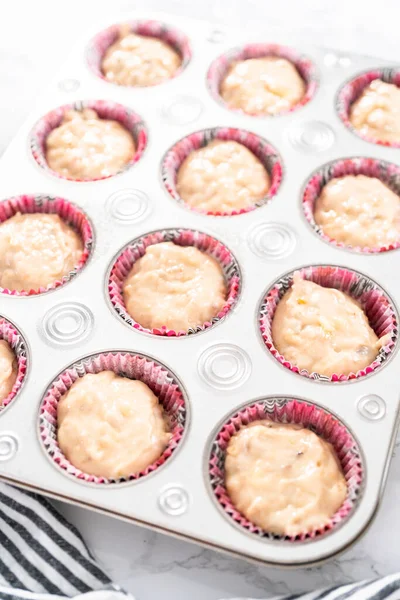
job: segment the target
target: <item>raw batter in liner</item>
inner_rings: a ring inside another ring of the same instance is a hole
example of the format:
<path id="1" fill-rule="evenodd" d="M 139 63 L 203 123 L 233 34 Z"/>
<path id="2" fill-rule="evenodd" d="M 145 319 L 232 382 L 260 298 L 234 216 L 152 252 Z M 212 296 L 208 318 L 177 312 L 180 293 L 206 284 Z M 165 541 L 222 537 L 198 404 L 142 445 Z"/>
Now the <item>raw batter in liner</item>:
<path id="1" fill-rule="evenodd" d="M 398 242 L 400 238 L 400 197 L 392 191 L 378 179 L 362 175 L 350 175 L 339 178 L 335 178 L 328 182 L 324 187 L 316 203 L 314 217 L 315 221 L 326 235 L 332 239 L 354 247 L 369 248 L 375 249 Z"/>
<path id="2" fill-rule="evenodd" d="M 298 425 L 273 423 L 267 419 L 253 422 L 239 430 L 230 440 L 227 448 L 225 464 L 225 477 L 226 487 L 233 504 L 247 519 L 265 531 L 284 536 L 294 536 L 307 533 L 324 528 L 343 503 L 347 494 L 347 485 L 338 460 L 332 445 L 321 438 L 310 430 Z"/>
<path id="3" fill-rule="evenodd" d="M 11 290 L 20 291 L 38 290 L 59 281 L 77 266 L 82 255 L 83 249 L 83 243 L 80 236 L 56 214 L 36 213 L 22 214 L 18 213 L 0 224 L 0 286 Z"/>
<path id="4" fill-rule="evenodd" d="M 350 109 L 350 121 L 355 129 L 362 135 L 378 142 L 400 143 L 400 88 L 393 84 L 386 83 L 377 78 L 371 82 L 363 91 L 359 98 L 353 103 Z"/>
<path id="5" fill-rule="evenodd" d="M 51 131 L 46 140 L 46 159 L 50 168 L 61 175 L 76 180 L 90 180 L 110 176 L 119 172 L 128 164 L 135 154 L 135 144 L 131 133 L 117 121 L 100 118 L 94 110 L 87 108 L 81 111 L 70 110 L 66 112 L 60 125 Z"/>
<path id="6" fill-rule="evenodd" d="M 131 32 L 129 25 L 121 26 L 119 39 L 107 49 L 102 62 L 102 70 L 107 80 L 125 86 L 148 86 L 161 83 L 166 80 L 172 78 L 181 65 L 181 56 L 169 44 L 155 37 L 145 36 Z"/>
<path id="7" fill-rule="evenodd" d="M 147 247 L 145 255 L 136 261 L 127 277 L 123 287 L 124 301 L 128 312 L 137 323 L 148 329 L 165 327 L 178 332 L 201 326 L 215 317 L 225 304 L 227 291 L 222 270 L 215 259 L 192 246 L 180 246 L 171 242 L 162 242 Z"/>
<path id="8" fill-rule="evenodd" d="M 310 373 L 314 372 L 326 376 L 355 373 L 369 365 L 376 357 L 381 347 L 387 342 L 386 337 L 379 339 L 369 324 L 368 319 L 358 302 L 339 290 L 320 286 L 313 282 L 302 279 L 300 274 L 296 273 L 291 287 L 277 305 L 272 324 L 272 336 L 275 347 L 283 357 L 301 370 L 305 369 Z"/>
<path id="9" fill-rule="evenodd" d="M 0 404 L 6 399 L 11 392 L 16 381 L 18 372 L 18 365 L 16 356 L 9 345 L 6 340 L 0 340 Z"/>
<path id="10" fill-rule="evenodd" d="M 225 141 L 216 139 L 205 146 L 190 153 L 183 162 L 177 174 L 177 190 L 181 198 L 191 207 L 210 212 L 230 212 L 252 206 L 262 199 L 268 191 L 270 186 L 270 180 L 268 172 L 256 156 L 247 148 L 243 145 L 234 141 Z"/>
<path id="11" fill-rule="evenodd" d="M 86 473 L 100 477 L 113 478 L 127 477 L 145 469 L 159 458 L 167 446 L 171 437 L 167 423 L 164 417 L 163 410 L 156 397 L 147 385 L 140 381 L 118 376 L 113 371 L 106 371 L 95 374 L 88 374 L 76 380 L 69 390 L 60 399 L 57 410 L 57 437 L 60 448 L 68 460 L 77 468 Z"/>
<path id="12" fill-rule="evenodd" d="M 241 109 L 246 113 L 258 115 L 267 114 L 275 114 L 289 110 L 301 101 L 306 91 L 306 85 L 293 63 L 283 58 L 272 56 L 261 57 L 233 62 L 221 84 L 220 94 L 230 108 Z"/>

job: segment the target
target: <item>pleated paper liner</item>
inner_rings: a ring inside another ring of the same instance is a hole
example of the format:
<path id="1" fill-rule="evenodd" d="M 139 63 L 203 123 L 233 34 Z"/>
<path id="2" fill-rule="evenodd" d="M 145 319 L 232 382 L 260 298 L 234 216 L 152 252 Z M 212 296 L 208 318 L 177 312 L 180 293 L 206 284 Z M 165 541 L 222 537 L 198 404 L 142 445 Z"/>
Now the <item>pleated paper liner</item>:
<path id="1" fill-rule="evenodd" d="M 122 320 L 137 330 L 154 335 L 174 337 L 196 334 L 215 325 L 228 314 L 237 301 L 241 287 L 241 279 L 239 265 L 230 250 L 218 240 L 205 233 L 189 229 L 175 229 L 171 228 L 150 233 L 134 240 L 122 249 L 114 259 L 111 268 L 108 281 L 108 292 L 111 305 Z M 123 295 L 123 286 L 127 277 L 135 262 L 145 254 L 146 249 L 150 246 L 162 242 L 172 242 L 181 246 L 193 246 L 214 258 L 219 264 L 224 274 L 227 290 L 227 296 L 225 304 L 216 316 L 209 321 L 197 327 L 184 331 L 176 331 L 165 327 L 148 329 L 136 322 L 129 314 L 125 306 Z"/>
<path id="2" fill-rule="evenodd" d="M 363 72 L 343 85 L 339 91 L 336 101 L 336 109 L 340 118 L 346 127 L 356 135 L 361 138 L 370 143 L 396 148 L 400 148 L 400 141 L 395 143 L 386 141 L 380 141 L 361 134 L 357 129 L 355 129 L 350 121 L 350 110 L 352 105 L 361 95 L 366 87 L 371 84 L 374 80 L 379 79 L 387 83 L 393 84 L 400 87 L 400 70 L 397 68 L 380 68 Z"/>
<path id="3" fill-rule="evenodd" d="M 344 248 L 356 252 L 370 254 L 374 254 L 396 249 L 400 247 L 400 234 L 397 242 L 385 246 L 377 247 L 354 247 L 333 239 L 326 235 L 318 224 L 314 221 L 314 213 L 316 202 L 321 194 L 323 189 L 332 179 L 344 177 L 350 175 L 363 175 L 373 178 L 377 178 L 399 196 L 400 203 L 400 167 L 392 163 L 372 158 L 362 157 L 353 157 L 336 160 L 326 164 L 314 172 L 304 188 L 302 199 L 302 204 L 305 216 L 314 231 L 324 240 L 334 245 L 339 248 Z"/>
<path id="4" fill-rule="evenodd" d="M 178 141 L 165 155 L 162 164 L 162 177 L 164 185 L 171 196 L 190 210 L 204 214 L 216 216 L 230 216 L 242 214 L 264 205 L 278 192 L 283 176 L 283 167 L 282 160 L 275 148 L 259 135 L 245 130 L 225 127 L 216 127 L 195 132 Z M 207 211 L 190 206 L 180 197 L 176 187 L 178 172 L 184 160 L 188 157 L 190 153 L 207 145 L 213 140 L 234 141 L 243 145 L 255 155 L 263 165 L 269 175 L 271 183 L 270 188 L 264 197 L 253 205 L 245 208 L 235 209 L 229 212 L 223 211 Z"/>
<path id="5" fill-rule="evenodd" d="M 102 62 L 105 54 L 109 47 L 118 40 L 120 32 L 121 26 L 129 25 L 130 33 L 135 33 L 143 36 L 157 38 L 169 45 L 178 53 L 182 61 L 180 66 L 171 78 L 178 76 L 185 69 L 191 58 L 192 53 L 189 40 L 182 32 L 161 22 L 150 20 L 134 20 L 127 23 L 115 24 L 100 32 L 90 41 L 86 56 L 87 63 L 90 69 L 95 75 L 108 83 L 112 83 L 107 80 L 104 75 L 102 69 Z"/>
<path id="6" fill-rule="evenodd" d="M 53 110 L 45 115 L 36 123 L 31 132 L 30 137 L 30 146 L 33 157 L 37 164 L 48 173 L 58 178 L 76 182 L 98 181 L 103 180 L 124 172 L 136 164 L 141 157 L 147 144 L 147 131 L 141 117 L 129 108 L 118 103 L 107 100 L 84 100 L 64 105 Z M 51 169 L 48 164 L 46 158 L 46 140 L 51 131 L 60 125 L 66 112 L 70 110 L 82 111 L 87 108 L 94 109 L 100 118 L 112 120 L 119 122 L 133 137 L 135 144 L 135 151 L 130 160 L 119 173 L 91 179 L 77 179 L 63 175 Z"/>
<path id="7" fill-rule="evenodd" d="M 257 58 L 274 57 L 283 58 L 291 62 L 296 68 L 306 85 L 306 91 L 301 100 L 287 111 L 280 112 L 275 115 L 261 115 L 257 114 L 251 115 L 263 118 L 272 116 L 277 117 L 291 112 L 307 104 L 314 96 L 318 87 L 318 72 L 313 62 L 307 57 L 299 54 L 292 48 L 277 44 L 257 43 L 253 43 L 240 48 L 233 49 L 214 60 L 209 69 L 207 76 L 207 82 L 210 93 L 215 100 L 226 108 L 238 112 L 243 113 L 246 111 L 229 107 L 220 94 L 220 90 L 221 84 L 227 73 L 229 68 L 233 62 Z"/>
<path id="8" fill-rule="evenodd" d="M 15 325 L 4 317 L 0 315 L 0 339 L 6 341 L 14 353 L 16 357 L 18 367 L 17 378 L 9 395 L 0 402 L 0 414 L 5 408 L 9 406 L 16 397 L 24 384 L 25 378 L 27 373 L 28 361 L 26 341 Z"/>
<path id="9" fill-rule="evenodd" d="M 343 267 L 328 265 L 313 265 L 296 270 L 285 275 L 272 285 L 263 297 L 259 310 L 259 324 L 261 335 L 266 347 L 279 363 L 294 373 L 305 377 L 323 382 L 345 382 L 369 375 L 384 365 L 394 350 L 398 339 L 398 316 L 392 301 L 383 289 L 371 279 L 360 273 Z M 272 334 L 272 322 L 276 308 L 279 302 L 292 285 L 294 272 L 301 274 L 302 278 L 327 288 L 334 288 L 340 290 L 359 302 L 367 317 L 370 325 L 378 337 L 388 336 L 388 340 L 380 350 L 373 362 L 356 373 L 346 375 L 339 373 L 327 376 L 305 370 L 301 370 L 282 356 L 275 346 Z"/>
<path id="10" fill-rule="evenodd" d="M 223 514 L 234 524 L 245 532 L 266 540 L 277 540 L 289 542 L 303 542 L 317 539 L 334 530 L 348 519 L 354 511 L 362 494 L 365 475 L 360 449 L 355 439 L 347 427 L 328 411 L 312 403 L 301 399 L 277 396 L 279 397 L 268 397 L 248 403 L 230 415 L 213 436 L 210 450 L 207 454 L 207 477 L 211 492 Z M 236 509 L 230 498 L 225 485 L 225 466 L 226 450 L 231 437 L 251 422 L 265 419 L 279 423 L 299 424 L 310 429 L 333 446 L 342 468 L 347 484 L 347 496 L 341 507 L 322 527 L 294 536 L 281 536 L 269 531 L 265 531 L 250 521 Z"/>
<path id="11" fill-rule="evenodd" d="M 37 213 L 46 214 L 58 214 L 63 221 L 74 229 L 80 236 L 83 242 L 83 251 L 80 260 L 73 270 L 63 277 L 46 287 L 35 289 L 18 291 L 0 287 L 0 293 L 15 296 L 29 296 L 44 293 L 57 288 L 68 282 L 80 272 L 88 261 L 92 251 L 94 235 L 92 225 L 84 212 L 74 204 L 63 198 L 54 196 L 26 194 L 9 198 L 0 202 L 0 223 L 5 221 L 18 213 L 25 214 L 33 214 Z"/>
<path id="12" fill-rule="evenodd" d="M 174 374 L 161 363 L 150 357 L 138 353 L 121 351 L 109 351 L 92 355 L 75 362 L 57 376 L 50 385 L 45 394 L 41 403 L 39 415 L 39 434 L 41 442 L 49 458 L 65 473 L 87 483 L 96 484 L 115 484 L 131 481 L 139 480 L 155 471 L 168 461 L 177 449 L 182 440 L 189 418 L 189 410 L 182 386 Z M 61 451 L 57 441 L 57 408 L 59 400 L 70 388 L 75 381 L 88 373 L 97 373 L 108 370 L 113 371 L 119 376 L 141 381 L 147 385 L 157 397 L 164 410 L 166 418 L 171 428 L 172 437 L 167 447 L 156 462 L 141 471 L 119 479 L 110 479 L 93 475 L 83 472 L 70 463 Z"/>

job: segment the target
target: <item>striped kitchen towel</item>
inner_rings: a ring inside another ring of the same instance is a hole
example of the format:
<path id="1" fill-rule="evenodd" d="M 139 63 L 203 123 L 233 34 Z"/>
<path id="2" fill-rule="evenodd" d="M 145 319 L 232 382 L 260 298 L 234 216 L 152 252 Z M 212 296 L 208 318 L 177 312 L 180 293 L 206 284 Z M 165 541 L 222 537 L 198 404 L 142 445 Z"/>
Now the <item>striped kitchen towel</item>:
<path id="1" fill-rule="evenodd" d="M 36 494 L 0 483 L 0 600 L 55 600 L 78 596 L 87 600 L 134 600 L 115 585 L 95 561 L 78 530 L 59 514 L 48 500 Z"/>
<path id="2" fill-rule="evenodd" d="M 69 597 L 79 600 L 135 600 L 107 576 L 105 572 L 98 566 L 78 530 L 59 514 L 48 500 L 38 495 L 0 483 L 0 600 L 64 600 Z M 400 575 L 392 575 L 379 579 L 329 588 L 304 594 L 295 594 L 270 600 L 400 600 Z"/>

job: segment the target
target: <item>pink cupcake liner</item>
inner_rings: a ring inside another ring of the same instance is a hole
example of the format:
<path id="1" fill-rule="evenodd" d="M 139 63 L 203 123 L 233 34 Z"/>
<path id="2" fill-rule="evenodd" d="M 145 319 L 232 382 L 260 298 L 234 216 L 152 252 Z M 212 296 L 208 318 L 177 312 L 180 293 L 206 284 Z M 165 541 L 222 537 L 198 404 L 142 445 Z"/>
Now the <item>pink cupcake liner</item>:
<path id="1" fill-rule="evenodd" d="M 238 526 L 246 532 L 263 539 L 293 542 L 301 542 L 317 539 L 338 527 L 350 517 L 357 505 L 363 491 L 364 475 L 363 463 L 359 446 L 347 427 L 329 412 L 314 404 L 301 399 L 281 397 L 268 397 L 248 404 L 229 416 L 213 438 L 208 459 L 208 481 L 219 508 Z M 313 431 L 322 438 L 333 445 L 342 468 L 347 484 L 347 496 L 343 504 L 324 527 L 295 536 L 281 536 L 264 530 L 248 520 L 235 507 L 230 498 L 225 485 L 225 466 L 226 450 L 230 439 L 243 427 L 254 421 L 267 419 L 279 423 L 300 424 Z"/>
<path id="2" fill-rule="evenodd" d="M 277 44 L 256 43 L 247 45 L 241 48 L 235 48 L 217 58 L 210 66 L 207 76 L 207 82 L 210 93 L 216 101 L 230 110 L 247 114 L 242 110 L 229 107 L 222 98 L 220 94 L 220 86 L 231 64 L 236 61 L 272 56 L 284 58 L 294 64 L 306 84 L 306 92 L 302 99 L 294 106 L 287 111 L 283 111 L 274 115 L 261 115 L 257 114 L 252 116 L 263 117 L 280 116 L 294 111 L 308 103 L 315 95 L 318 85 L 318 75 L 316 67 L 310 59 L 297 53 L 294 49 Z"/>
<path id="3" fill-rule="evenodd" d="M 327 265 L 313 265 L 296 270 L 285 275 L 276 282 L 264 295 L 259 310 L 259 325 L 262 338 L 267 348 L 280 364 L 289 369 L 294 373 L 323 382 L 345 382 L 369 375 L 381 367 L 394 351 L 398 338 L 398 319 L 397 312 L 392 301 L 384 290 L 368 277 L 357 272 L 343 267 Z M 300 274 L 302 278 L 313 282 L 324 287 L 337 289 L 349 295 L 360 303 L 368 318 L 370 325 L 379 338 L 387 334 L 390 336 L 387 343 L 380 350 L 374 361 L 364 369 L 348 375 L 340 374 L 334 374 L 329 377 L 314 372 L 310 373 L 306 370 L 301 370 L 295 365 L 285 359 L 275 347 L 272 335 L 272 323 L 276 308 L 283 295 L 289 290 L 293 282 L 293 276 L 295 272 Z"/>
<path id="4" fill-rule="evenodd" d="M 40 406 L 39 417 L 39 435 L 45 451 L 52 461 L 56 465 L 66 473 L 84 482 L 98 484 L 114 484 L 138 480 L 150 474 L 163 465 L 173 454 L 181 442 L 189 419 L 189 408 L 181 385 L 175 375 L 162 364 L 154 359 L 138 353 L 112 351 L 95 354 L 84 358 L 74 363 L 56 377 L 50 385 L 45 394 Z M 75 381 L 88 373 L 95 374 L 107 370 L 113 371 L 118 375 L 141 381 L 147 385 L 158 398 L 163 408 L 171 428 L 172 437 L 167 447 L 157 461 L 140 472 L 133 473 L 128 477 L 113 479 L 91 475 L 80 470 L 70 463 L 60 449 L 57 439 L 57 409 L 59 400 L 70 388 Z"/>
<path id="5" fill-rule="evenodd" d="M 177 142 L 166 154 L 163 160 L 161 170 L 164 186 L 172 197 L 189 209 L 199 213 L 216 216 L 233 216 L 248 212 L 267 203 L 278 192 L 283 176 L 283 169 L 282 160 L 275 148 L 257 134 L 247 131 L 234 128 L 216 127 L 195 132 Z M 190 153 L 203 147 L 216 139 L 224 141 L 235 141 L 247 147 L 261 162 L 271 178 L 271 186 L 264 198 L 259 201 L 252 206 L 228 212 L 220 211 L 207 211 L 191 207 L 179 196 L 176 187 L 178 171 L 184 161 Z"/>
<path id="6" fill-rule="evenodd" d="M 75 268 L 61 279 L 56 281 L 48 286 L 37 289 L 18 291 L 0 287 L 0 293 L 15 296 L 29 296 L 44 293 L 57 288 L 68 282 L 82 270 L 89 258 L 92 250 L 94 235 L 92 226 L 87 216 L 82 210 L 72 203 L 60 197 L 55 197 L 44 195 L 21 195 L 6 199 L 0 202 L 0 224 L 18 213 L 27 214 L 41 213 L 42 214 L 58 214 L 62 220 L 80 234 L 83 242 L 83 250 L 81 258 Z"/>
<path id="7" fill-rule="evenodd" d="M 63 179 L 76 182 L 83 182 L 104 180 L 124 172 L 133 166 L 141 157 L 147 144 L 147 132 L 143 121 L 140 116 L 128 108 L 120 104 L 106 100 L 89 100 L 85 101 L 79 101 L 61 106 L 48 113 L 39 120 L 32 129 L 30 136 L 30 146 L 33 157 L 37 164 L 43 169 L 54 176 Z M 46 158 L 46 140 L 51 131 L 60 125 L 66 111 L 73 110 L 81 111 L 86 108 L 94 109 L 100 118 L 118 121 L 122 125 L 130 132 L 135 142 L 136 151 L 130 160 L 119 173 L 91 179 L 76 179 L 62 175 L 49 167 Z"/>
<path id="8" fill-rule="evenodd" d="M 180 31 L 165 24 L 152 20 L 135 20 L 127 23 L 130 28 L 130 32 L 144 36 L 158 38 L 173 48 L 180 56 L 182 61 L 181 65 L 171 78 L 178 76 L 185 69 L 191 58 L 192 54 L 188 38 Z M 108 83 L 112 83 L 107 80 L 104 75 L 102 69 L 102 61 L 106 51 L 118 39 L 120 30 L 121 24 L 114 24 L 96 35 L 91 41 L 88 48 L 86 56 L 88 66 L 95 75 Z"/>
<path id="9" fill-rule="evenodd" d="M 323 239 L 339 248 L 344 248 L 356 252 L 370 254 L 374 254 L 388 251 L 396 249 L 400 247 L 400 240 L 395 243 L 380 247 L 375 248 L 363 247 L 354 247 L 335 240 L 326 235 L 314 220 L 314 211 L 316 202 L 320 195 L 325 185 L 331 180 L 335 178 L 340 178 L 349 175 L 363 175 L 379 179 L 391 189 L 392 191 L 400 196 L 400 167 L 392 163 L 371 158 L 357 157 L 337 160 L 326 164 L 313 173 L 306 185 L 303 193 L 302 204 L 305 216 L 314 231 Z"/>
<path id="10" fill-rule="evenodd" d="M 6 341 L 16 355 L 18 366 L 18 371 L 16 380 L 12 389 L 8 396 L 4 400 L 0 402 L 0 413 L 14 400 L 24 384 L 27 371 L 28 362 L 27 355 L 27 345 L 22 335 L 14 325 L 4 317 L 0 316 L 0 339 Z"/>
<path id="11" fill-rule="evenodd" d="M 188 229 L 166 229 L 153 232 L 147 235 L 134 240 L 124 247 L 113 261 L 108 280 L 108 292 L 111 303 L 115 311 L 125 322 L 136 330 L 150 334 L 169 337 L 196 334 L 213 326 L 226 316 L 235 304 L 240 293 L 241 285 L 240 271 L 237 261 L 228 248 L 218 240 L 204 233 Z M 227 300 L 220 312 L 210 321 L 200 326 L 184 331 L 175 331 L 165 327 L 149 329 L 142 326 L 133 319 L 126 310 L 123 297 L 123 285 L 134 263 L 145 254 L 147 247 L 162 242 L 172 242 L 181 246 L 193 246 L 210 255 L 217 260 L 223 270 L 227 286 Z"/>
<path id="12" fill-rule="evenodd" d="M 355 129 L 350 121 L 350 113 L 351 105 L 359 98 L 366 87 L 374 80 L 379 79 L 387 83 L 391 83 L 400 87 L 400 69 L 396 68 L 381 68 L 362 73 L 355 78 L 347 82 L 339 91 L 336 101 L 336 109 L 340 118 L 347 128 L 359 137 L 370 143 L 396 148 L 400 148 L 400 142 L 396 143 L 391 143 L 387 141 L 378 141 L 363 135 L 356 129 Z"/>

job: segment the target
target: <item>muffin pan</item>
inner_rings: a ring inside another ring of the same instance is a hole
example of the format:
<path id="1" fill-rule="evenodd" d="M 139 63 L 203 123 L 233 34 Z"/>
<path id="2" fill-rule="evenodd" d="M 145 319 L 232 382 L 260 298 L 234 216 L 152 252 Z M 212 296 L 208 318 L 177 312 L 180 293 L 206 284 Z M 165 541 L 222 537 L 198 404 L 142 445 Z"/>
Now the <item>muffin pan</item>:
<path id="1" fill-rule="evenodd" d="M 51 289 L 23 295 L 0 289 L 0 338 L 8 339 L 18 357 L 19 373 L 15 388 L 0 412 L 0 477 L 5 481 L 245 558 L 282 566 L 312 565 L 339 554 L 360 537 L 374 517 L 382 495 L 398 423 L 399 406 L 398 303 L 400 286 L 395 267 L 400 255 L 395 246 L 370 252 L 342 247 L 323 237 L 313 221 L 312 207 L 321 184 L 337 173 L 370 171 L 398 189 L 398 149 L 365 141 L 346 127 L 346 106 L 369 73 L 382 73 L 392 81 L 396 71 L 374 59 L 316 48 L 287 48 L 285 40 L 268 40 L 263 33 L 217 29 L 208 23 L 160 14 L 131 15 L 132 28 L 165 38 L 182 52 L 182 68 L 171 81 L 145 88 L 120 87 L 102 79 L 99 64 L 102 52 L 115 37 L 118 17 L 96 25 L 79 42 L 0 161 L 1 221 L 18 208 L 71 212 L 76 227 L 84 235 L 85 257 L 79 268 Z M 305 424 L 335 445 L 348 483 L 348 498 L 326 528 L 288 540 L 259 530 L 234 510 L 224 488 L 224 452 L 229 438 L 240 426 L 258 418 Z M 106 368 L 147 382 L 159 397 L 174 429 L 171 443 L 155 465 L 125 480 L 106 480 L 81 473 L 62 456 L 56 441 L 56 408 L 59 397 L 77 377 Z M 269 321 L 277 301 L 298 269 L 307 277 L 346 289 L 364 303 L 372 325 L 379 334 L 388 333 L 388 341 L 372 365 L 349 377 L 318 378 L 317 374 L 300 373 L 275 352 L 269 334 Z M 164 240 L 196 246 L 213 254 L 222 265 L 229 290 L 228 302 L 216 319 L 193 331 L 144 330 L 126 314 L 120 292 L 121 278 L 148 244 Z M 268 196 L 250 210 L 227 216 L 204 214 L 186 208 L 175 191 L 176 170 L 186 154 L 214 137 L 243 140 L 265 162 L 273 184 Z M 93 106 L 125 123 L 135 136 L 137 152 L 125 171 L 103 180 L 79 182 L 57 176 L 47 167 L 42 147 L 48 131 L 58 123 L 66 106 Z M 257 55 L 261 50 L 293 59 L 308 86 L 305 101 L 284 116 L 256 117 L 228 109 L 218 98 L 218 80 L 232 57 Z"/>

